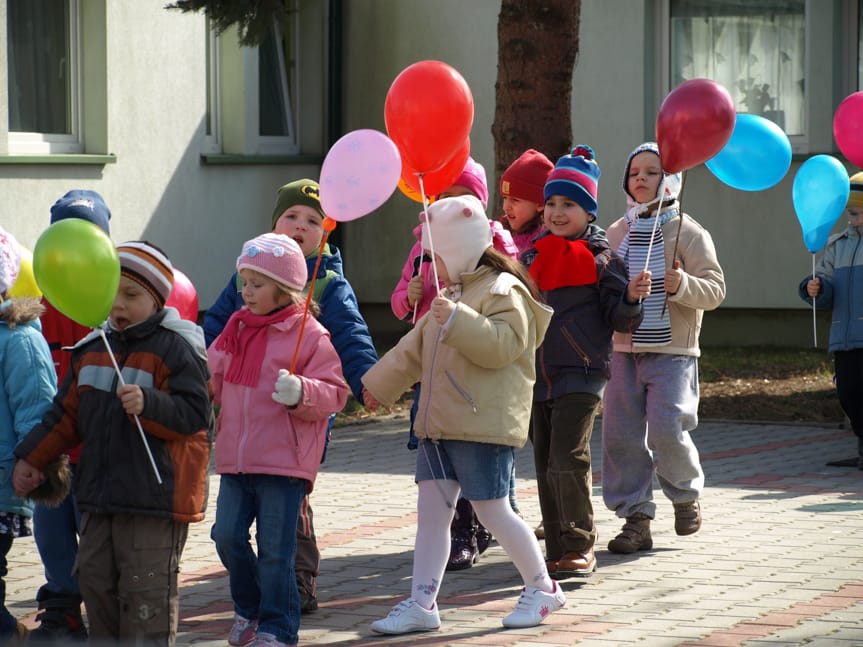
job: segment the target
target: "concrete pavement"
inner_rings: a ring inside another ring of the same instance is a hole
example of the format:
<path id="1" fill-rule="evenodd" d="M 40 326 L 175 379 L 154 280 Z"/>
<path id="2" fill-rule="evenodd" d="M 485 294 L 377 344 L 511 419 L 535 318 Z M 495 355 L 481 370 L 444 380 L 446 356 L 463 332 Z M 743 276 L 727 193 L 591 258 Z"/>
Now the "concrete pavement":
<path id="1" fill-rule="evenodd" d="M 653 522 L 654 550 L 627 556 L 612 555 L 604 547 L 622 525 L 601 503 L 601 461 L 599 424 L 593 438 L 594 504 L 599 535 L 597 571 L 592 578 L 562 582 L 569 603 L 537 628 L 504 631 L 500 621 L 513 607 L 521 590 L 520 578 L 501 548 L 494 543 L 473 569 L 445 575 L 439 600 L 443 628 L 437 632 L 384 638 L 371 633 L 368 625 L 409 593 L 415 518 L 414 453 L 406 449 L 407 419 L 401 415 L 337 428 L 312 497 L 322 561 L 318 611 L 303 617 L 299 641 L 304 645 L 482 645 L 539 647 L 557 645 L 668 647 L 672 646 L 863 645 L 863 471 L 825 467 L 827 460 L 851 455 L 854 444 L 851 433 L 834 427 L 703 421 L 694 436 L 702 456 L 707 485 L 702 501 L 705 524 L 697 535 L 677 538 L 673 530 L 673 508 L 657 488 L 657 519 Z M 212 475 L 209 520 L 192 526 L 182 564 L 180 645 L 225 645 L 232 615 L 228 583 L 209 536 L 219 478 Z M 27 624 L 35 626 L 35 593 L 42 581 L 41 565 L 31 537 L 13 544 L 7 580 L 7 607 Z M 540 520 L 530 445 L 517 452 L 518 498 L 522 513 L 532 526 Z"/>

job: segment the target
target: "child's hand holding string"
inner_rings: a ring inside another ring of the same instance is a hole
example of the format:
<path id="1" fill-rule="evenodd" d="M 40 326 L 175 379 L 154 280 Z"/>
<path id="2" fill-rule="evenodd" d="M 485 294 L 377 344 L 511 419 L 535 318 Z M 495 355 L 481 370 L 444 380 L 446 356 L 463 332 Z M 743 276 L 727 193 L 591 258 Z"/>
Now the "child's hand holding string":
<path id="1" fill-rule="evenodd" d="M 300 401 L 302 397 L 302 382 L 297 376 L 292 374 L 287 369 L 280 369 L 278 378 L 275 383 L 275 391 L 271 396 L 274 401 L 289 407 L 295 407 Z"/>
<path id="2" fill-rule="evenodd" d="M 651 272 L 648 270 L 644 270 L 629 281 L 627 288 L 627 301 L 632 304 L 639 303 L 650 294 L 652 282 L 651 279 Z"/>
<path id="3" fill-rule="evenodd" d="M 373 412 L 377 410 L 382 406 L 380 402 L 364 387 L 362 393 L 363 400 L 364 406 L 368 411 Z"/>
<path id="4" fill-rule="evenodd" d="M 418 274 L 412 277 L 407 286 L 407 298 L 409 307 L 413 308 L 417 302 L 421 301 L 423 294 L 424 282 L 422 274 Z"/>
<path id="5" fill-rule="evenodd" d="M 456 307 L 456 303 L 444 296 L 440 291 L 432 302 L 430 310 L 433 319 L 441 326 L 445 325 L 448 321 Z"/>
<path id="6" fill-rule="evenodd" d="M 674 295 L 680 287 L 682 280 L 683 272 L 680 268 L 680 261 L 676 259 L 673 263 L 672 268 L 666 270 L 664 280 L 665 291 L 669 295 Z"/>

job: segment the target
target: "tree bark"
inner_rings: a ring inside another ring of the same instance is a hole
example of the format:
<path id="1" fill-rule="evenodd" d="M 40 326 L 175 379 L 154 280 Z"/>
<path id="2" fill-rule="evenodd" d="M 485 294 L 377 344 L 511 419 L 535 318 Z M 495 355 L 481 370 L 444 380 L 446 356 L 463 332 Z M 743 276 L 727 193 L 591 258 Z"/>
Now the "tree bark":
<path id="1" fill-rule="evenodd" d="M 495 144 L 494 199 L 495 211 L 500 209 L 499 183 L 502 172 L 529 147 L 541 151 L 554 163 L 559 156 L 567 153 L 572 145 L 571 105 L 572 75 L 578 53 L 581 0 L 502 0 L 498 23 L 498 73 L 496 85 L 495 117 L 492 132 Z"/>

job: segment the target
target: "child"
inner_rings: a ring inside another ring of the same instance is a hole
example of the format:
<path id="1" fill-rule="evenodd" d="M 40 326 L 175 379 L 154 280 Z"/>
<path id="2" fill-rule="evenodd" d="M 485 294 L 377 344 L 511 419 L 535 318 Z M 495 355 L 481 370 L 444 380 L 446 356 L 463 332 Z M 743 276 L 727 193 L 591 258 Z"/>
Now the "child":
<path id="1" fill-rule="evenodd" d="M 313 299 L 320 309 L 318 320 L 330 334 L 332 343 L 340 358 L 344 375 L 355 398 L 362 404 L 362 388 L 361 377 L 377 360 L 377 353 L 367 325 L 360 311 L 353 288 L 343 274 L 341 256 L 337 247 L 327 242 L 324 248 L 314 286 Z M 319 185 L 311 179 L 301 179 L 281 186 L 272 215 L 272 232 L 290 237 L 298 243 L 305 258 L 308 276 L 312 278 L 324 233 L 323 222 L 325 216 L 319 198 Z M 297 530 L 298 534 L 296 569 L 303 613 L 312 612 L 318 608 L 316 581 L 320 567 L 320 552 L 317 546 L 313 523 L 313 511 L 307 496 L 303 502 Z M 220 334 L 230 316 L 243 305 L 239 275 L 235 273 L 217 300 L 204 316 L 204 327 L 208 345 Z"/>
<path id="2" fill-rule="evenodd" d="M 300 619 L 300 602 L 294 566 L 300 508 L 305 496 L 311 492 L 324 450 L 329 416 L 345 407 L 347 392 L 340 361 L 325 328 L 309 316 L 300 339 L 304 307 L 303 291 L 307 278 L 306 262 L 297 242 L 281 234 L 265 234 L 246 242 L 235 264 L 243 282 L 242 294 L 246 307 L 234 313 L 210 350 L 209 364 L 213 374 L 216 405 L 221 404 L 216 447 L 216 470 L 221 476 L 215 523 L 211 532 L 220 558 L 228 571 L 236 619 L 227 642 L 232 645 L 250 644 L 272 647 L 297 644 Z M 256 520 L 257 557 L 249 542 L 249 526 Z M 294 373 L 287 370 L 299 344 Z"/>
<path id="3" fill-rule="evenodd" d="M 533 149 L 528 149 L 505 170 L 501 178 L 500 190 L 503 197 L 503 207 L 504 213 L 500 218 L 504 228 L 512 232 L 513 239 L 520 254 L 529 249 L 533 240 L 541 233 L 543 226 L 544 187 L 548 175 L 555 165 L 543 154 Z"/>
<path id="4" fill-rule="evenodd" d="M 859 287 L 863 278 L 863 254 L 859 252 L 863 227 L 863 171 L 850 177 L 850 192 L 846 209 L 848 227 L 841 233 L 831 237 L 816 267 L 814 278 L 810 275 L 802 280 L 799 287 L 800 298 L 809 303 L 815 302 L 816 308 L 832 310 L 829 344 L 829 350 L 834 356 L 835 378 L 840 405 L 851 423 L 851 428 L 857 438 L 857 457 L 828 462 L 832 466 L 851 466 L 863 471 L 863 360 L 863 301 Z"/>
<path id="5" fill-rule="evenodd" d="M 81 454 L 76 473 L 76 500 L 82 514 L 77 566 L 80 590 L 86 607 L 92 641 L 145 641 L 174 645 L 179 619 L 178 569 L 190 522 L 203 520 L 207 497 L 207 471 L 211 442 L 209 427 L 212 409 L 202 330 L 165 305 L 173 283 L 172 263 L 160 249 L 145 241 L 132 241 L 117 246 L 121 274 L 119 288 L 104 330 L 111 349 L 95 330 L 73 347 L 70 370 L 50 410 L 14 451 L 19 458 L 13 476 L 17 492 L 26 494 L 41 481 L 43 468 L 59 455 L 81 443 Z M 113 362 L 119 363 L 123 378 L 118 378 Z M 152 462 L 161 477 L 159 484 Z"/>
<path id="6" fill-rule="evenodd" d="M 536 355 L 537 373 L 531 416 L 533 447 L 549 574 L 555 579 L 590 575 L 597 569 L 594 548 L 597 536 L 591 497 L 592 486 L 590 441 L 603 390 L 609 378 L 612 331 L 629 332 L 638 327 L 642 317 L 639 298 L 649 293 L 649 278 L 640 289 L 640 275 L 629 281 L 625 263 L 611 251 L 604 231 L 594 223 L 597 212 L 597 185 L 601 171 L 589 146 L 579 146 L 558 160 L 545 185 L 544 224 L 545 230 L 523 257 L 547 304 L 554 312 L 548 331 Z"/>
<path id="7" fill-rule="evenodd" d="M 88 635 L 81 613 L 82 600 L 74 567 L 78 549 L 78 535 L 80 520 L 73 489 L 60 506 L 52 507 L 36 503 L 33 521 L 35 542 L 44 568 L 46 583 L 38 590 L 36 599 L 40 612 L 37 617 L 41 624 L 29 634 L 30 641 L 48 641 L 79 642 L 86 641 Z M 87 335 L 91 330 L 60 313 L 44 298 L 45 313 L 41 317 L 42 332 L 48 343 L 57 372 L 58 386 L 62 384 L 70 366 L 71 354 L 68 349 Z M 78 218 L 95 224 L 108 234 L 111 214 L 101 195 L 93 190 L 70 190 L 57 200 L 50 209 L 50 224 L 69 218 Z M 69 450 L 69 458 L 73 478 L 81 446 Z"/>
<path id="8" fill-rule="evenodd" d="M 644 319 L 633 333 L 614 332 L 611 376 L 604 397 L 602 440 L 603 459 L 602 486 L 605 505 L 626 521 L 621 532 L 607 546 L 614 553 L 630 553 L 653 548 L 649 521 L 655 517 L 652 482 L 655 474 L 665 495 L 672 501 L 675 513 L 675 531 L 679 536 L 698 532 L 702 520 L 699 500 L 704 484 L 704 476 L 690 432 L 697 426 L 699 333 L 704 310 L 716 309 L 725 297 L 725 282 L 710 233 L 692 218 L 680 212 L 677 197 L 680 187 L 680 175 L 664 175 L 656 143 L 648 142 L 637 147 L 628 157 L 623 180 L 629 211 L 608 229 L 608 240 L 614 250 L 627 261 L 630 278 L 636 279 L 636 289 L 642 294 L 649 285 L 650 295 L 643 301 Z"/>
<path id="9" fill-rule="evenodd" d="M 409 254 L 400 278 L 391 296 L 391 308 L 396 317 L 414 323 L 428 311 L 433 300 L 443 285 L 436 286 L 429 256 L 422 251 L 422 223 L 413 229 L 416 241 Z M 446 570 L 452 571 L 470 568 L 488 547 L 492 539 L 491 533 L 480 524 L 469 502 L 463 498 L 459 498 L 451 528 L 451 550 Z M 469 157 L 462 173 L 453 184 L 438 195 L 437 199 L 467 195 L 473 195 L 479 199 L 484 210 L 487 206 L 488 192 L 485 170 L 482 165 Z M 497 222 L 490 222 L 495 249 L 516 260 L 518 253 L 510 233 Z M 418 442 L 413 429 L 420 396 L 420 383 L 413 385 L 414 395 L 411 410 L 408 449 L 416 449 Z M 510 492 L 510 500 L 514 511 L 518 511 L 515 495 L 514 464 Z"/>
<path id="10" fill-rule="evenodd" d="M 0 489 L 0 644 L 6 644 L 14 638 L 21 638 L 27 634 L 26 627 L 16 620 L 6 607 L 6 576 L 8 572 L 7 556 L 15 538 L 31 535 L 30 520 L 33 513 L 33 502 L 16 496 L 9 476 L 15 460 L 13 451 L 18 442 L 36 425 L 50 406 L 56 390 L 56 376 L 47 344 L 40 331 L 39 316 L 43 310 L 37 298 L 10 299 L 7 293 L 18 277 L 21 259 L 21 248 L 15 238 L 0 227 L 0 345 L 0 424 L 0 464 L 6 476 Z"/>
<path id="11" fill-rule="evenodd" d="M 423 377 L 416 431 L 420 442 L 417 453 L 418 515 L 411 597 L 394 607 L 388 616 L 371 624 L 376 633 L 396 634 L 439 629 L 440 619 L 436 602 L 450 549 L 448 529 L 453 518 L 453 509 L 460 493 L 471 502 L 479 519 L 494 535 L 511 558 L 526 584 L 515 610 L 502 620 L 505 627 L 532 627 L 565 604 L 565 596 L 548 575 L 543 559 L 528 525 L 514 513 L 507 500 L 514 450 L 526 442 L 530 407 L 530 393 L 535 377 L 534 355 L 550 320 L 551 310 L 538 302 L 535 287 L 520 264 L 493 249 L 491 230 L 479 199 L 469 196 L 440 199 L 429 208 L 437 272 L 446 287 L 433 302 L 428 313 L 363 378 L 366 405 L 372 409 L 392 402 Z M 423 250 L 431 254 L 428 235 L 423 231 Z"/>

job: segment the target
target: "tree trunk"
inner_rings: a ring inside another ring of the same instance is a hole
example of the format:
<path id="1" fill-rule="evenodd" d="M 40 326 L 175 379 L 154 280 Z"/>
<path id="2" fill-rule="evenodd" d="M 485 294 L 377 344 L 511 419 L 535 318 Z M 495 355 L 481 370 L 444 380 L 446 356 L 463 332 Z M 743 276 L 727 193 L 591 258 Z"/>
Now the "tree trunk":
<path id="1" fill-rule="evenodd" d="M 572 144 L 571 105 L 572 75 L 579 48 L 580 0 L 502 0 L 498 23 L 498 75 L 496 85 L 495 117 L 492 129 L 495 145 L 494 191 L 493 214 L 500 210 L 499 184 L 502 172 L 522 153 L 531 147 L 542 152 L 553 162 L 568 152 Z"/>

